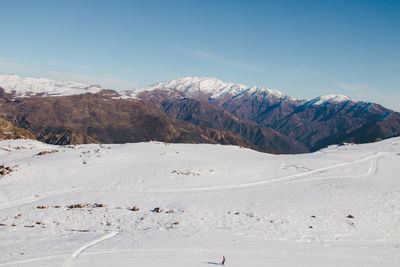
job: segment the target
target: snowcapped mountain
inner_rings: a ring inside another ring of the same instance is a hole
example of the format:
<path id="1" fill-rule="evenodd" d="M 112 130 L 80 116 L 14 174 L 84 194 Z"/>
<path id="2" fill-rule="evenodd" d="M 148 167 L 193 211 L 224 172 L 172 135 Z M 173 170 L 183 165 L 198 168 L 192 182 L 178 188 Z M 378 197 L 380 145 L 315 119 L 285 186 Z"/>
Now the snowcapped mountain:
<path id="1" fill-rule="evenodd" d="M 171 97 L 177 97 L 173 92 L 179 93 L 181 97 L 195 98 L 199 95 L 205 95 L 211 99 L 220 99 L 229 96 L 235 99 L 245 96 L 260 95 L 264 97 L 268 97 L 282 100 L 299 101 L 299 103 L 311 103 L 314 105 L 326 104 L 328 102 L 334 103 L 354 100 L 349 97 L 342 95 L 325 95 L 309 100 L 299 100 L 280 91 L 263 87 L 253 86 L 251 87 L 243 84 L 227 83 L 215 78 L 201 77 L 184 77 L 177 79 L 159 82 L 149 86 L 135 89 L 125 92 L 125 95 L 136 98 L 148 98 L 144 95 L 153 95 L 161 92 L 168 93 Z"/>
<path id="2" fill-rule="evenodd" d="M 161 94 L 170 98 L 182 97 L 189 98 L 197 98 L 204 99 L 205 96 L 211 101 L 217 101 L 224 98 L 240 99 L 242 97 L 256 96 L 266 98 L 280 100 L 293 101 L 300 105 L 306 104 L 311 105 L 324 105 L 332 103 L 337 103 L 350 101 L 353 102 L 358 102 L 347 96 L 331 94 L 317 97 L 310 99 L 297 99 L 293 97 L 276 90 L 262 87 L 231 83 L 224 82 L 216 78 L 202 77 L 191 77 L 187 76 L 178 79 L 162 81 L 149 86 L 126 91 L 124 94 L 129 97 L 147 99 L 152 98 Z"/>
<path id="3" fill-rule="evenodd" d="M 279 91 L 271 89 L 259 87 L 250 87 L 242 84 L 226 83 L 215 78 L 195 77 L 184 77 L 178 79 L 159 82 L 149 86 L 132 90 L 127 93 L 133 97 L 138 97 L 141 93 L 162 90 L 164 91 L 173 90 L 180 92 L 186 97 L 192 97 L 198 95 L 199 93 L 206 94 L 211 98 L 220 98 L 226 96 L 226 95 L 237 96 L 245 94 L 250 94 L 265 93 L 271 96 L 282 99 L 288 98 L 295 99 Z"/>
<path id="4" fill-rule="evenodd" d="M 310 99 L 304 99 L 298 100 L 279 91 L 261 87 L 252 87 L 241 84 L 227 83 L 214 78 L 184 77 L 178 79 L 160 82 L 149 86 L 119 93 L 111 90 L 108 95 L 102 94 L 99 98 L 118 101 L 135 101 L 131 99 L 145 100 L 144 105 L 160 108 L 171 117 L 188 122 L 197 126 L 222 131 L 227 131 L 241 136 L 248 140 L 259 148 L 265 146 L 269 149 L 274 145 L 277 151 L 283 151 L 281 147 L 286 146 L 284 151 L 298 153 L 304 151 L 300 145 L 312 151 L 320 149 L 329 145 L 344 142 L 370 142 L 392 136 L 400 131 L 400 114 L 373 103 L 357 101 L 343 95 L 325 95 Z M 16 75 L 0 75 L 0 97 L 7 101 L 10 97 L 51 96 L 69 96 L 87 93 L 97 93 L 103 90 L 99 85 L 89 85 L 73 82 L 60 82 L 42 78 L 22 78 Z M 8 115 L 7 119 L 12 120 L 19 127 L 25 128 L 34 125 L 40 127 L 33 122 L 26 124 L 23 114 L 18 123 L 13 115 L 17 112 L 11 103 L 3 113 Z M 68 116 L 62 111 L 60 116 Z M 21 105 L 32 105 L 27 102 Z M 70 104 L 62 103 L 70 108 Z M 145 126 L 153 122 L 147 121 Z M 113 113 L 119 110 L 109 110 Z M 116 118 L 107 118 L 111 120 Z"/>
<path id="5" fill-rule="evenodd" d="M 356 103 L 361 101 L 357 101 L 349 97 L 344 95 L 339 95 L 331 94 L 329 95 L 325 95 L 317 97 L 312 99 L 306 100 L 300 100 L 300 103 L 303 103 L 307 105 L 317 105 L 315 106 L 321 105 L 338 104 L 336 103 L 346 102 L 351 101 L 349 102 Z"/>
<path id="6" fill-rule="evenodd" d="M 393 135 L 393 133 L 400 132 L 400 114 L 389 110 L 377 104 L 353 100 L 349 96 L 331 94 L 309 99 L 298 100 L 279 91 L 260 87 L 251 87 L 239 84 L 226 83 L 214 78 L 185 77 L 179 79 L 160 82 L 150 86 L 126 92 L 127 96 L 149 101 L 159 104 L 170 115 L 200 125 L 210 125 L 212 120 L 216 120 L 215 116 L 205 114 L 214 114 L 205 104 L 200 108 L 194 103 L 185 103 L 179 100 L 188 98 L 195 101 L 204 102 L 214 105 L 238 117 L 252 121 L 263 127 L 271 128 L 298 141 L 313 151 L 329 145 L 344 142 L 368 142 Z M 198 116 L 201 112 L 204 116 Z M 205 119 L 208 115 L 209 120 Z"/>
<path id="7" fill-rule="evenodd" d="M 146 94 L 151 95 L 162 92 L 168 93 L 170 97 L 179 97 L 195 98 L 200 95 L 209 97 L 211 99 L 220 99 L 229 96 L 235 99 L 245 96 L 259 95 L 265 97 L 283 100 L 298 101 L 298 103 L 306 103 L 316 105 L 349 101 L 355 100 L 343 95 L 327 95 L 308 100 L 297 100 L 293 97 L 276 90 L 262 87 L 254 86 L 251 87 L 246 85 L 224 82 L 216 78 L 200 77 L 187 77 L 159 82 L 152 85 L 123 92 L 123 98 L 149 98 L 142 96 Z M 104 89 L 99 85 L 88 85 L 77 82 L 65 82 L 42 78 L 23 77 L 13 74 L 11 75 L 0 75 L 0 87 L 4 89 L 5 93 L 12 94 L 16 97 L 47 96 L 65 96 L 99 92 Z"/>
<path id="8" fill-rule="evenodd" d="M 12 94 L 16 97 L 44 96 L 64 96 L 81 94 L 90 93 L 96 93 L 104 89 L 99 85 L 86 85 L 81 83 L 75 82 L 64 82 L 56 81 L 44 78 L 32 78 L 28 77 L 24 78 L 17 75 L 0 75 L 0 87 L 4 89 L 5 93 Z"/>

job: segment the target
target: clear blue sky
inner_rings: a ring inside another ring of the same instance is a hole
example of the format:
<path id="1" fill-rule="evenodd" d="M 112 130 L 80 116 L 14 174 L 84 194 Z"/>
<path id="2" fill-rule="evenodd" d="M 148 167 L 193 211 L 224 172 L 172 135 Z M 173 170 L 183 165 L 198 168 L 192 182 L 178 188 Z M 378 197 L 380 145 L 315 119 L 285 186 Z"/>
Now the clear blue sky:
<path id="1" fill-rule="evenodd" d="M 173 79 L 184 76 L 198 76 L 215 77 L 225 81 L 274 88 L 298 98 L 308 98 L 326 94 L 346 94 L 356 99 L 379 102 L 400 112 L 400 0 L 354 1 L 349 0 L 315 1 L 300 0 L 254 1 L 216 0 L 148 1 L 99 1 L 80 0 L 58 1 L 37 1 L 2 0 L 0 7 L 0 74 L 14 73 L 24 76 L 37 76 L 63 80 L 73 80 L 88 83 L 99 83 L 106 87 L 118 89 L 129 89 L 150 84 L 162 80 Z"/>

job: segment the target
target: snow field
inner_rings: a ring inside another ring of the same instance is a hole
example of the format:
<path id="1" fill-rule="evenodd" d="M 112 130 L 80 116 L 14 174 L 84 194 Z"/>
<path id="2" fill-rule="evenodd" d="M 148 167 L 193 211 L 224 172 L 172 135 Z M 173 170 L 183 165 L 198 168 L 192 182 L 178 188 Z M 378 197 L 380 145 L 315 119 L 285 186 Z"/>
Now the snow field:
<path id="1" fill-rule="evenodd" d="M 0 141 L 0 164 L 12 167 L 12 172 L 0 178 L 0 266 L 158 266 L 213 266 L 225 255 L 229 266 L 398 266 L 400 245 L 400 137 L 372 144 L 333 146 L 315 153 L 298 155 L 271 155 L 231 146 L 180 144 L 167 144 L 156 142 L 118 145 L 105 145 L 53 146 L 29 140 Z M 162 208 L 163 212 L 154 212 L 155 207 Z M 43 151 L 53 152 L 38 156 Z M 133 206 L 139 207 L 138 211 L 132 211 Z M 76 203 L 83 206 L 73 208 Z"/>

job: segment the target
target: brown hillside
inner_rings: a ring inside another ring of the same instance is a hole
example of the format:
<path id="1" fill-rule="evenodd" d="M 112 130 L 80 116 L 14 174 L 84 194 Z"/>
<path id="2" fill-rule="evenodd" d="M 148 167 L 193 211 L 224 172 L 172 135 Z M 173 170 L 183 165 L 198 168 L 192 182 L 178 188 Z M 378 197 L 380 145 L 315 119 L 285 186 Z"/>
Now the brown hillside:
<path id="1" fill-rule="evenodd" d="M 38 140 L 54 144 L 103 143 L 118 143 L 137 142 L 155 140 L 169 142 L 204 143 L 214 143 L 238 145 L 255 148 L 255 146 L 242 137 L 227 131 L 220 131 L 203 127 L 199 127 L 189 123 L 171 118 L 152 104 L 144 101 L 131 99 L 113 99 L 117 94 L 112 91 L 104 91 L 98 94 L 90 94 L 60 97 L 30 98 L 22 98 L 15 101 L 10 101 L 3 98 L 0 103 L 0 110 L 5 118 L 13 122 L 18 126 L 32 132 Z"/>

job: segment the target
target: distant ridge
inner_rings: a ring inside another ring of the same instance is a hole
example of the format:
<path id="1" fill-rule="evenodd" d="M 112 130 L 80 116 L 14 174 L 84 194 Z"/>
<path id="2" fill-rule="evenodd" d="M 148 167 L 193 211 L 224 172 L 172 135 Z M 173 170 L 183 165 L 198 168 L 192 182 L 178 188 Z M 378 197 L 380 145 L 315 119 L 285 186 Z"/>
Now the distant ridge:
<path id="1" fill-rule="evenodd" d="M 266 93 L 278 98 L 293 98 L 279 91 L 267 88 L 253 86 L 253 88 L 242 84 L 226 83 L 215 78 L 197 77 L 191 77 L 187 76 L 178 79 L 165 81 L 156 83 L 147 87 L 130 90 L 127 95 L 134 96 L 138 96 L 140 93 L 148 91 L 173 89 L 182 93 L 187 97 L 194 96 L 200 93 L 207 94 L 212 98 L 219 98 L 228 94 L 236 96 L 245 93 L 253 94 L 256 93 Z"/>
<path id="2" fill-rule="evenodd" d="M 230 95 L 236 98 L 247 94 L 252 95 L 258 95 L 263 94 L 267 96 L 282 99 L 296 101 L 318 105 L 329 102 L 331 103 L 347 101 L 355 101 L 349 97 L 342 95 L 326 95 L 317 97 L 309 100 L 307 99 L 298 100 L 293 97 L 276 90 L 262 87 L 231 83 L 227 83 L 215 78 L 203 77 L 192 77 L 188 76 L 177 79 L 159 82 L 152 85 L 122 92 L 123 98 L 139 98 L 144 93 L 160 91 L 179 92 L 184 97 L 195 97 L 199 95 L 206 95 L 213 99 L 218 99 Z M 14 74 L 8 75 L 0 75 L 0 87 L 4 89 L 5 93 L 11 94 L 15 97 L 35 97 L 40 96 L 44 97 L 51 96 L 65 96 L 89 93 L 98 93 L 104 89 L 99 84 L 93 85 L 88 85 L 73 81 L 65 82 L 44 78 L 22 77 Z"/>
<path id="3" fill-rule="evenodd" d="M 177 99 L 188 98 L 198 101 L 212 104 L 240 118 L 252 121 L 263 127 L 271 128 L 299 142 L 312 151 L 317 150 L 332 144 L 339 144 L 343 142 L 371 142 L 392 136 L 400 131 L 400 114 L 375 103 L 357 101 L 347 96 L 331 94 L 308 99 L 298 100 L 279 91 L 260 87 L 250 87 L 240 84 L 226 83 L 214 78 L 185 77 L 179 79 L 161 82 L 147 87 L 132 90 L 126 93 L 129 96 L 157 103 L 164 107 L 168 107 L 170 102 Z M 187 120 L 191 120 L 192 116 L 186 115 Z M 191 110 L 185 110 L 185 114 L 189 114 Z"/>
<path id="4" fill-rule="evenodd" d="M 142 101 L 149 110 L 160 109 L 172 119 L 186 122 L 184 133 L 186 141 L 238 144 L 262 151 L 276 153 L 300 153 L 318 150 L 329 145 L 347 142 L 365 143 L 372 142 L 394 136 L 400 132 L 400 114 L 375 103 L 357 101 L 347 96 L 333 94 L 321 96 L 310 99 L 296 99 L 279 91 L 267 88 L 224 82 L 215 78 L 199 77 L 185 77 L 173 80 L 164 81 L 148 86 L 118 93 L 112 90 L 105 90 L 99 85 L 89 85 L 73 82 L 60 82 L 43 78 L 22 78 L 17 75 L 0 75 L 0 96 L 5 102 L 2 109 L 3 115 L 21 127 L 28 124 L 13 117 L 6 116 L 9 101 L 20 101 L 34 97 L 63 97 L 86 94 L 92 95 L 95 100 L 88 101 L 97 106 L 101 99 L 118 103 L 106 112 L 116 115 L 110 120 L 107 116 L 107 122 L 112 129 L 113 136 L 130 116 L 119 117 L 118 112 L 125 101 Z M 61 142 L 92 142 L 96 140 L 100 142 L 120 142 L 124 140 L 131 142 L 148 139 L 123 138 L 123 134 L 116 139 L 100 138 L 87 133 L 97 132 L 99 125 L 89 130 L 87 122 L 78 119 L 85 114 L 67 112 L 74 104 L 68 97 L 58 101 L 60 106 L 66 105 L 66 110 L 59 110 L 58 106 L 54 111 L 59 112 L 59 128 L 52 131 L 38 130 L 34 133 L 54 143 L 66 131 L 74 137 Z M 173 134 L 174 138 L 164 136 L 161 129 L 154 134 L 147 130 L 148 137 L 161 140 L 184 141 Z M 50 102 L 36 101 L 29 104 L 34 112 L 43 112 L 43 109 L 50 109 L 43 104 Z M 151 119 L 141 123 L 139 127 L 156 127 L 157 123 Z M 75 114 L 74 122 L 79 132 L 71 131 L 69 122 L 71 114 Z M 89 121 L 96 121 L 101 115 L 95 111 L 85 118 Z M 92 112 L 94 105 L 86 108 L 82 107 L 82 112 Z M 28 114 L 19 113 L 20 119 L 25 119 Z M 33 124 L 40 128 L 40 121 Z M 132 129 L 125 133 L 132 133 Z M 180 126 L 179 131 L 184 129 Z"/>
<path id="5" fill-rule="evenodd" d="M 47 96 L 64 96 L 81 94 L 88 93 L 96 93 L 104 89 L 99 85 L 86 85 L 81 83 L 73 82 L 62 82 L 44 78 L 32 78 L 28 77 L 24 78 L 14 74 L 12 75 L 0 75 L 0 87 L 4 89 L 5 93 L 11 94 L 17 97 Z"/>

